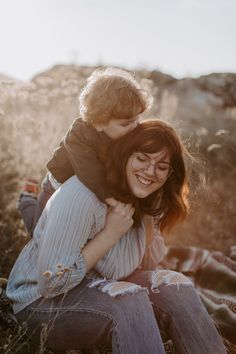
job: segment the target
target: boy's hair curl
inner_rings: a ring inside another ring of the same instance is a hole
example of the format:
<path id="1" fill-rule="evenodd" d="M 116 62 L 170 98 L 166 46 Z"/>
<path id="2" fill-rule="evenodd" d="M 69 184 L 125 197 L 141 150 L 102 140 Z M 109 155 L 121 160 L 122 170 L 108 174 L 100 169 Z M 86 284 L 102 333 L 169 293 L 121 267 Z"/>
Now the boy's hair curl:
<path id="1" fill-rule="evenodd" d="M 151 107 L 153 99 L 152 95 L 148 91 L 144 90 L 131 73 L 123 69 L 112 67 L 96 69 L 87 80 L 87 83 L 81 92 L 79 97 L 80 109 L 80 114 L 83 120 L 92 125 L 95 124 L 106 124 L 112 119 L 128 119 L 139 115 Z"/>

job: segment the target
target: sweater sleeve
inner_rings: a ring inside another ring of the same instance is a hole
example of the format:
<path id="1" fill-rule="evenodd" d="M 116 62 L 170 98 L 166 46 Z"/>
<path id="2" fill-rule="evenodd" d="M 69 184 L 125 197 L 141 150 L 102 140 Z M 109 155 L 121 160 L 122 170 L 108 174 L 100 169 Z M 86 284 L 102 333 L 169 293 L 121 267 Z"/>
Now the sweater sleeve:
<path id="1" fill-rule="evenodd" d="M 97 198 L 91 198 L 91 193 L 81 193 L 81 188 L 76 188 L 75 184 L 66 182 L 55 194 L 49 202 L 37 226 L 36 233 L 41 229 L 42 236 L 38 246 L 39 248 L 38 267 L 38 283 L 41 294 L 45 297 L 52 297 L 68 291 L 80 283 L 83 279 L 86 273 L 86 263 L 81 251 L 90 238 L 91 240 L 99 230 L 99 225 L 96 226 L 96 216 L 94 212 L 94 200 Z"/>
<path id="2" fill-rule="evenodd" d="M 80 120 L 76 120 L 67 134 L 64 139 L 64 145 L 68 155 L 68 158 L 73 168 L 74 172 L 85 185 L 93 192 L 97 195 L 100 200 L 104 202 L 105 198 L 111 197 L 111 194 L 106 184 L 105 180 L 104 167 L 97 156 L 97 152 L 99 148 L 99 143 L 101 143 L 98 138 L 98 133 L 92 128 L 83 123 L 82 124 Z"/>

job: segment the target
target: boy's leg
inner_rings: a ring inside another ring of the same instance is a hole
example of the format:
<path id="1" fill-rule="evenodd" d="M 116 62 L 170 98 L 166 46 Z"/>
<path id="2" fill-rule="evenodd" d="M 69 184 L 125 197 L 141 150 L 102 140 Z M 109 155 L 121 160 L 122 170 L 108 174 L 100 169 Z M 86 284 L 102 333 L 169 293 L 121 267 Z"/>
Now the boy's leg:
<path id="1" fill-rule="evenodd" d="M 21 191 L 19 199 L 17 203 L 17 208 L 19 211 L 21 215 L 26 229 L 30 236 L 32 232 L 34 227 L 34 219 L 37 207 L 38 201 L 37 203 L 38 191 L 38 181 L 35 180 L 31 178 L 26 178 L 22 187 L 22 191 Z"/>
<path id="2" fill-rule="evenodd" d="M 37 207 L 35 211 L 33 223 L 34 227 L 33 228 L 33 231 L 45 207 L 47 202 L 55 191 L 55 190 L 51 183 L 49 178 L 49 174 L 47 174 L 43 180 L 41 186 L 41 191 L 38 197 L 38 202 Z"/>
<path id="3" fill-rule="evenodd" d="M 190 354 L 207 354 L 211 353 L 220 354 L 226 354 L 226 350 L 223 344 L 222 339 L 218 333 L 212 320 L 201 301 L 191 281 L 181 273 L 168 270 L 157 270 L 153 271 L 136 271 L 125 280 L 148 287 L 150 300 L 153 304 L 154 312 L 161 328 L 168 333 L 178 352 Z"/>
<path id="4" fill-rule="evenodd" d="M 26 181 L 19 199 L 18 205 L 17 207 L 20 212 L 25 226 L 28 233 L 32 237 L 34 230 L 38 220 L 41 215 L 44 208 L 48 200 L 54 192 L 56 190 L 52 186 L 48 177 L 47 174 L 42 183 L 42 190 L 37 198 L 36 183 L 35 181 L 35 186 L 33 189 L 33 185 L 28 183 L 28 178 Z"/>

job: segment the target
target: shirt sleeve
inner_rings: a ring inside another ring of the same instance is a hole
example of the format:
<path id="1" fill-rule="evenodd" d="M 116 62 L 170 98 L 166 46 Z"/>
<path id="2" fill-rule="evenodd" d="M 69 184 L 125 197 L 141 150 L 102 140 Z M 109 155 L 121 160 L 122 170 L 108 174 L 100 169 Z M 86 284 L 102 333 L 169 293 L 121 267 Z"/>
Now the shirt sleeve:
<path id="1" fill-rule="evenodd" d="M 41 294 L 45 297 L 53 297 L 68 291 L 80 283 L 83 279 L 86 273 L 86 263 L 81 251 L 88 240 L 93 238 L 98 231 L 96 225 L 96 220 L 94 212 L 94 205 L 95 195 L 92 199 L 90 195 L 81 195 L 81 191 L 75 188 L 75 185 L 66 182 L 55 194 L 48 203 L 37 225 L 35 232 L 40 232 L 40 227 L 42 236 L 38 246 L 39 248 L 38 267 L 38 283 Z"/>
<path id="2" fill-rule="evenodd" d="M 93 192 L 97 195 L 100 200 L 104 202 L 105 198 L 111 197 L 111 194 L 106 184 L 105 179 L 104 167 L 97 156 L 97 152 L 99 148 L 96 144 L 100 143 L 99 142 L 96 136 L 96 132 L 93 132 L 91 128 L 77 120 L 74 123 L 71 128 L 68 132 L 64 139 L 64 145 L 68 155 L 68 158 L 73 168 L 74 172 L 85 185 Z"/>

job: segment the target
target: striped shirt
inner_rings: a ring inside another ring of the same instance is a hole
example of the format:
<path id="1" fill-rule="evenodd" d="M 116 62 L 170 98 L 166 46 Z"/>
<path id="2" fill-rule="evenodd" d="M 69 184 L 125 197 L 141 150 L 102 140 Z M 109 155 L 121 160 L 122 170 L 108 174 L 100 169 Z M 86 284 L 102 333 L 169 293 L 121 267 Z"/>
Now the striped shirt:
<path id="1" fill-rule="evenodd" d="M 86 263 L 81 251 L 86 244 L 90 240 L 105 227 L 107 206 L 98 199 L 95 194 L 82 184 L 77 177 L 73 176 L 62 185 L 53 195 L 48 202 L 36 226 L 33 237 L 21 252 L 10 274 L 7 287 L 7 295 L 13 302 L 13 307 L 15 314 L 41 297 L 54 297 L 71 289 L 80 283 L 86 275 Z M 96 263 L 95 270 L 103 277 L 110 279 L 120 279 L 129 275 L 141 264 L 146 245 L 144 228 L 142 224 L 139 228 L 132 228 L 109 250 L 105 256 Z M 160 257 L 158 250 L 154 257 Z"/>

